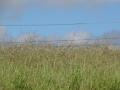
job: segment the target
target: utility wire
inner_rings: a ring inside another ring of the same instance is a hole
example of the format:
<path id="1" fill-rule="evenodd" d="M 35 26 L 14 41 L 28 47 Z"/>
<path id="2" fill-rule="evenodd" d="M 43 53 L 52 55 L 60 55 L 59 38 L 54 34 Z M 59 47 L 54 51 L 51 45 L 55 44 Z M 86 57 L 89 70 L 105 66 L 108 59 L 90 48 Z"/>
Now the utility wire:
<path id="1" fill-rule="evenodd" d="M 58 42 L 59 43 L 59 42 L 75 42 L 75 41 L 99 41 L 100 40 L 100 41 L 103 41 L 103 40 L 120 40 L 120 37 L 113 37 L 113 38 L 100 38 L 100 39 L 77 39 L 77 40 L 38 40 L 38 41 L 35 41 L 33 40 L 33 41 L 30 41 L 30 43 L 50 43 L 51 42 L 52 43 L 52 42 Z M 26 43 L 22 41 L 11 41 L 12 42 L 8 41 L 7 43 Z M 28 42 L 29 42 L 29 41 Z"/>
<path id="2" fill-rule="evenodd" d="M 14 25 L 16 24 L 12 25 L 13 24 L 9 25 L 11 24 L 1 25 L 0 26 L 10 26 L 8 27 L 15 26 L 25 26 L 26 27 L 31 26 L 35 26 L 40 27 L 41 26 L 45 27 L 50 26 L 73 26 L 78 25 L 91 24 L 89 23 L 73 23 L 69 24 L 68 23 L 64 24 L 20 24 L 16 25 L 18 24 Z"/>
<path id="3" fill-rule="evenodd" d="M 98 23 L 94 22 L 96 23 L 86 22 L 79 22 L 77 23 L 67 23 L 53 24 L 1 24 L 0 26 L 3 26 L 14 27 L 14 26 L 19 27 L 19 26 L 22 27 L 22 26 L 26 27 L 33 26 L 38 27 L 42 27 L 55 26 L 74 26 L 81 25 L 94 24 L 120 24 L 120 22 L 112 22 L 106 23 L 102 22 Z"/>

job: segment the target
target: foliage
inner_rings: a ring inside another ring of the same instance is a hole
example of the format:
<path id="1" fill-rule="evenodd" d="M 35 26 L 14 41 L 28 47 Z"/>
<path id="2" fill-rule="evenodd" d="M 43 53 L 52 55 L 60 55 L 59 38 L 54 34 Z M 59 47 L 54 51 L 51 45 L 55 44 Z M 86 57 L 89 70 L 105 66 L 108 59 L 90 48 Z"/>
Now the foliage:
<path id="1" fill-rule="evenodd" d="M 87 47 L 89 48 L 83 47 L 59 47 L 45 46 L 31 45 L 25 44 L 27 45 L 18 45 L 4 46 L 0 46 L 0 90 L 120 90 L 120 50 L 116 50 L 107 48 L 103 46 L 104 47 Z"/>

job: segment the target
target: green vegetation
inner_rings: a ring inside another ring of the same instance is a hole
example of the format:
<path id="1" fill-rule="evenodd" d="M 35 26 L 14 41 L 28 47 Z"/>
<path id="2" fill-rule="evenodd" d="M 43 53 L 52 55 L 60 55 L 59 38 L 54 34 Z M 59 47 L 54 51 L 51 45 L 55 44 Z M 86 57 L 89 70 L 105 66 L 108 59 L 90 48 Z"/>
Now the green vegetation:
<path id="1" fill-rule="evenodd" d="M 43 47 L 31 45 L 22 45 L 16 46 L 18 45 L 14 45 L 10 47 L 5 47 L 1 46 L 0 49 L 0 90 L 120 90 L 120 50 L 111 50 L 105 47 L 95 47 L 85 48 L 61 47 L 57 48 L 49 46 Z"/>

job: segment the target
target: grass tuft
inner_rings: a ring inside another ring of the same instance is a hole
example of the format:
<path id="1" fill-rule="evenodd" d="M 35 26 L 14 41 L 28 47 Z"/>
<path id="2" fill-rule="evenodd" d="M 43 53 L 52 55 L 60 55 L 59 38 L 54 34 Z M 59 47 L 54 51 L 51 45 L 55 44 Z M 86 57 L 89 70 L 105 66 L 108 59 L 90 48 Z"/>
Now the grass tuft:
<path id="1" fill-rule="evenodd" d="M 108 48 L 100 47 L 91 47 L 87 48 L 77 47 L 78 48 L 72 47 L 57 47 L 48 46 L 48 47 L 29 45 L 25 44 L 27 45 L 18 45 L 20 46 L 15 45 L 7 47 L 0 46 L 0 90 L 120 90 L 120 50 L 112 50 Z"/>

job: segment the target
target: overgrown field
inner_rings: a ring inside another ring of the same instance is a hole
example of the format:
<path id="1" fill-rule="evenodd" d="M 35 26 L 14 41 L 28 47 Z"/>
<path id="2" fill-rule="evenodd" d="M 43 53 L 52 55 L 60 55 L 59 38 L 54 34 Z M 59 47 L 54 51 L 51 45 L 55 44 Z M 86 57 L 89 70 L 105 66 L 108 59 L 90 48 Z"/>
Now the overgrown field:
<path id="1" fill-rule="evenodd" d="M 49 46 L 43 47 L 31 45 L 24 45 L 16 46 L 18 45 L 14 45 L 10 47 L 8 47 L 0 46 L 0 90 L 120 90 L 120 50 L 111 50 L 105 47 L 98 47 L 82 48 L 76 47 L 78 48 L 70 47 L 61 47 L 57 48 Z"/>

